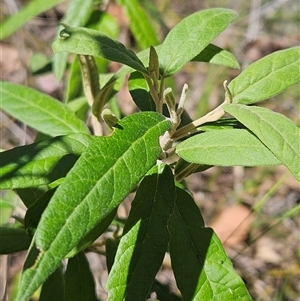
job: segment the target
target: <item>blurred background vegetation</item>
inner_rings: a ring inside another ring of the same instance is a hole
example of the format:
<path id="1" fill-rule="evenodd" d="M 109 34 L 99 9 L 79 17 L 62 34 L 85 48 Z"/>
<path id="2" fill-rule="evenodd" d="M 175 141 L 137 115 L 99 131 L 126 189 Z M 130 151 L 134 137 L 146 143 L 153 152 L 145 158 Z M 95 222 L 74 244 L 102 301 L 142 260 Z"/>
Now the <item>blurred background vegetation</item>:
<path id="1" fill-rule="evenodd" d="M 299 213 L 300 193 L 299 184 L 283 166 L 268 168 L 212 168 L 203 173 L 190 176 L 187 181 L 207 224 L 212 226 L 223 241 L 227 251 L 238 271 L 245 281 L 254 300 L 275 301 L 289 301 L 300 300 L 300 255 L 299 248 L 300 226 Z M 155 37 L 139 37 L 136 29 L 143 26 L 142 21 L 134 27 L 124 8 L 123 1 L 93 1 L 93 12 L 85 23 L 89 27 L 98 29 L 113 37 L 118 39 L 128 47 L 138 51 L 150 46 L 146 43 L 160 44 L 172 27 L 185 17 L 198 10 L 220 7 L 234 9 L 239 15 L 239 19 L 213 42 L 217 45 L 231 51 L 239 61 L 242 69 L 258 59 L 275 51 L 298 45 L 300 41 L 300 5 L 298 0 L 258 0 L 244 1 L 222 0 L 138 0 L 139 7 L 146 15 L 154 29 Z M 64 88 L 68 85 L 68 77 L 73 71 L 68 68 L 76 68 L 73 55 L 68 58 L 69 65 L 62 80 L 57 81 L 54 75 L 52 64 L 53 57 L 51 46 L 56 34 L 58 24 L 65 15 L 69 2 L 63 1 L 55 6 L 29 18 L 21 28 L 0 42 L 0 79 L 34 87 L 62 101 L 69 101 Z M 222 83 L 235 77 L 241 71 L 200 63 L 188 65 L 169 83 L 179 95 L 184 83 L 189 85 L 186 109 L 192 119 L 201 116 L 222 102 L 224 94 Z M 4 150 L 20 145 L 33 143 L 36 135 L 34 131 L 0 111 L 1 142 L 0 148 Z M 25 254 L 20 253 L 10 256 L 0 256 L 0 298 L 5 298 L 8 289 L 10 295 L 16 290 L 18 277 L 21 269 Z M 295 86 L 281 94 L 262 104 L 283 114 L 299 125 L 299 86 Z M 0 224 L 15 223 L 11 215 L 24 216 L 24 208 L 13 192 L 5 192 L 1 194 L 0 207 Z M 3 0 L 0 4 L 0 17 L 2 25 L 7 18 L 35 1 Z M 119 105 L 122 114 L 128 115 L 136 110 L 125 86 L 111 102 Z M 98 286 L 99 295 L 105 298 L 103 260 L 89 256 Z M 176 291 L 167 259 L 158 278 Z M 101 73 L 114 72 L 119 68 L 117 63 L 98 62 Z M 79 97 L 82 93 L 79 83 L 79 88 L 74 97 Z M 73 19 L 81 17 L 74 14 Z"/>

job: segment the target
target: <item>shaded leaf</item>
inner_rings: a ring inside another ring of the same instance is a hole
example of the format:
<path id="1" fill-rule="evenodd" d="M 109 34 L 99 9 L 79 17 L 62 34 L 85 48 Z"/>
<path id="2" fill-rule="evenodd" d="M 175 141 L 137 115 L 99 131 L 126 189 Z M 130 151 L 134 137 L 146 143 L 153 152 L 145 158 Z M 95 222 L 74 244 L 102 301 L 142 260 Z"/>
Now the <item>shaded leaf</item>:
<path id="1" fill-rule="evenodd" d="M 94 137 L 84 134 L 71 134 L 73 135 L 60 136 L 50 139 L 19 147 L 0 153 L 0 170 L 1 176 L 0 185 L 0 189 L 11 189 L 38 186 L 48 184 L 56 180 L 65 176 L 66 174 L 72 167 L 76 161 L 93 140 Z"/>
<path id="2" fill-rule="evenodd" d="M 56 188 L 55 188 L 46 192 L 40 197 L 30 206 L 26 212 L 24 220 L 25 224 L 26 232 L 32 236 L 33 236 L 35 230 L 37 226 L 41 216 L 48 204 L 51 198 L 56 190 Z"/>
<path id="3" fill-rule="evenodd" d="M 94 278 L 92 273 L 90 269 L 89 263 L 84 253 L 83 252 L 78 254 L 74 257 L 69 259 L 68 262 L 67 269 L 65 275 L 65 300 L 80 301 L 85 301 L 87 300 L 92 301 L 96 301 L 98 300 L 96 296 Z"/>
<path id="4" fill-rule="evenodd" d="M 131 95 L 133 100 L 137 106 L 141 111 L 155 111 L 156 107 L 154 102 L 149 91 L 148 85 L 147 84 L 144 78 L 140 77 L 139 73 L 135 72 L 133 73 L 132 73 L 128 82 L 128 86 L 130 94 Z"/>
<path id="5" fill-rule="evenodd" d="M 25 250 L 29 248 L 32 238 L 26 234 L 26 233 L 25 229 L 19 228 L 4 227 L 0 227 L 0 236 L 1 240 L 0 249 L 0 254 L 8 254 L 17 252 Z"/>
<path id="6" fill-rule="evenodd" d="M 64 282 L 62 270 L 62 266 L 55 270 L 55 271 L 45 282 L 42 286 L 41 292 L 40 296 L 39 301 L 64 301 Z"/>
<path id="7" fill-rule="evenodd" d="M 254 133 L 261 142 L 276 156 L 279 161 L 287 167 L 297 180 L 300 180 L 300 170 L 299 166 L 300 158 L 300 146 L 299 142 L 300 132 L 300 128 L 295 125 L 290 119 L 279 113 L 274 112 L 269 109 L 261 107 L 240 105 L 238 104 L 223 105 L 224 110 L 229 113 L 246 126 L 250 131 Z"/>
<path id="8" fill-rule="evenodd" d="M 118 62 L 129 66 L 134 69 L 143 73 L 148 74 L 147 70 L 139 59 L 132 50 L 126 48 L 122 43 L 107 36 L 98 31 L 90 29 L 79 27 L 70 27 L 65 24 L 65 29 L 61 31 L 60 38 L 55 41 L 52 46 L 54 52 L 66 51 L 67 52 L 79 54 L 88 55 L 105 58 L 105 59 Z"/>
<path id="9" fill-rule="evenodd" d="M 275 52 L 255 62 L 248 67 L 240 74 L 236 78 L 232 80 L 228 86 L 233 97 L 233 103 L 250 104 L 264 100 L 274 96 L 282 92 L 291 86 L 300 82 L 300 74 L 299 70 L 300 60 L 300 48 L 299 46 Z"/>
<path id="10" fill-rule="evenodd" d="M 143 180 L 140 185 L 135 198 L 127 221 L 124 228 L 124 232 L 119 244 L 116 256 L 107 283 L 107 287 L 109 291 L 109 296 L 108 300 L 146 300 L 155 277 L 162 263 L 167 247 L 169 239 L 169 234 L 167 224 L 174 207 L 175 195 L 175 191 L 173 175 L 171 169 L 162 162 L 159 166 L 155 166 Z"/>
<path id="11" fill-rule="evenodd" d="M 113 220 L 116 215 L 117 211 L 117 208 L 115 208 L 91 230 L 89 231 L 87 235 L 82 238 L 79 242 L 66 256 L 67 258 L 75 256 L 79 252 L 84 250 L 90 246 L 101 234 L 105 232 Z"/>
<path id="12" fill-rule="evenodd" d="M 210 228 L 205 228 L 203 219 L 198 208 L 190 194 L 183 190 L 177 187 L 176 190 L 177 196 L 175 210 L 170 220 L 169 227 L 171 235 L 170 248 L 171 261 L 177 285 L 180 290 L 184 300 L 212 300 L 216 301 L 231 300 L 251 300 L 251 299 L 241 278 L 234 270 L 232 264 L 227 256 L 219 239 Z"/>
<path id="13" fill-rule="evenodd" d="M 26 188 L 14 189 L 14 190 L 27 208 L 28 208 L 39 198 L 47 191 L 47 187 L 45 186 L 39 186 L 37 187 L 30 187 Z"/>
<path id="14" fill-rule="evenodd" d="M 105 244 L 106 250 L 106 263 L 109 274 L 110 272 L 114 262 L 115 256 L 116 255 L 119 243 L 119 239 L 109 238 L 107 238 L 105 242 L 107 243 Z"/>
<path id="15" fill-rule="evenodd" d="M 222 130 L 211 130 L 205 133 L 199 134 L 187 139 L 178 145 L 176 149 L 177 154 L 185 160 L 189 162 L 208 165 L 227 166 L 233 166 L 237 165 L 248 166 L 277 165 L 282 164 L 265 145 L 251 133 L 245 129 L 224 129 Z"/>
<path id="16" fill-rule="evenodd" d="M 60 262 L 77 244 L 85 236 L 102 220 L 111 213 L 130 192 L 136 184 L 155 163 L 161 151 L 159 143 L 159 137 L 170 128 L 170 121 L 160 114 L 152 112 L 134 114 L 119 121 L 118 126 L 110 137 L 97 137 L 76 163 L 63 182 L 58 188 L 47 208 L 44 212 L 35 233 L 35 243 L 40 252 L 38 259 L 34 267 L 25 270 L 22 276 L 16 301 L 25 301 L 44 280 L 53 272 Z"/>
<path id="17" fill-rule="evenodd" d="M 23 86 L 6 82 L 0 82 L 1 99 L 0 108 L 12 116 L 36 130 L 53 137 L 55 136 L 81 132 L 85 133 L 89 133 L 87 126 L 79 119 L 75 116 L 74 112 L 65 105 L 61 103 L 57 100 L 36 90 Z"/>
<path id="18" fill-rule="evenodd" d="M 227 9 L 217 8 L 200 11 L 193 14 L 184 19 L 171 30 L 164 41 L 159 52 L 160 69 L 164 77 L 167 77 L 172 75 L 179 71 L 184 65 L 196 56 L 221 32 L 232 22 L 237 19 L 237 14 L 233 11 Z"/>

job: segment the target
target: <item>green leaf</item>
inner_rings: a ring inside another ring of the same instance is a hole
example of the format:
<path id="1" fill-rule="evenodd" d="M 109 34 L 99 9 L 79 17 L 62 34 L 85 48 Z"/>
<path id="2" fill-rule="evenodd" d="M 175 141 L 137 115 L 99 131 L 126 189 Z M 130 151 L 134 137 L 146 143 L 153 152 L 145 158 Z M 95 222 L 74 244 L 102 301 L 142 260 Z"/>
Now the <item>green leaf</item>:
<path id="1" fill-rule="evenodd" d="M 78 158 L 93 140 L 94 137 L 84 134 L 72 134 L 65 136 L 60 136 L 50 139 L 19 147 L 0 153 L 0 172 L 1 176 L 0 183 L 0 189 L 10 189 L 23 188 L 43 185 L 48 184 L 56 180 L 65 176 L 66 174 L 72 167 Z"/>
<path id="2" fill-rule="evenodd" d="M 194 57 L 191 61 L 201 62 L 205 62 L 209 63 L 223 66 L 238 69 L 240 68 L 239 64 L 235 57 L 228 51 L 221 48 L 217 46 L 212 44 L 208 44 L 199 54 Z"/>
<path id="3" fill-rule="evenodd" d="M 67 269 L 65 275 L 65 300 L 80 301 L 85 301 L 87 300 L 92 301 L 96 301 L 98 300 L 96 296 L 94 278 L 92 273 L 90 269 L 89 263 L 84 253 L 83 252 L 78 254 L 74 257 L 69 259 L 68 262 Z"/>
<path id="4" fill-rule="evenodd" d="M 42 287 L 40 296 L 39 301 L 64 301 L 64 281 L 63 276 L 62 269 L 60 266 L 59 268 L 55 270 L 55 271 L 45 282 Z M 72 300 L 70 299 L 65 299 L 68 300 Z"/>
<path id="5" fill-rule="evenodd" d="M 199 134 L 187 139 L 178 145 L 176 149 L 176 153 L 185 160 L 189 162 L 208 165 L 227 166 L 237 166 L 235 165 L 250 166 L 277 165 L 282 164 L 265 145 L 251 133 L 245 129 L 226 129 L 222 130 L 211 130 L 207 132 Z"/>
<path id="6" fill-rule="evenodd" d="M 184 19 L 171 30 L 164 41 L 159 52 L 160 69 L 164 77 L 167 77 L 172 75 L 179 71 L 184 65 L 196 56 L 221 32 L 232 22 L 237 19 L 237 14 L 231 10 L 219 8 L 214 8 L 195 13 Z"/>
<path id="7" fill-rule="evenodd" d="M 26 234 L 26 233 L 25 229 L 19 228 L 4 227 L 0 227 L 0 236 L 1 240 L 0 249 L 0 254 L 8 254 L 17 252 L 25 250 L 29 248 L 32 238 Z"/>
<path id="8" fill-rule="evenodd" d="M 152 291 L 156 292 L 157 300 L 162 301 L 182 301 L 182 298 L 174 293 L 170 292 L 170 286 L 168 283 L 164 284 L 162 284 L 156 280 L 155 280 L 152 287 Z"/>
<path id="9" fill-rule="evenodd" d="M 115 256 L 116 255 L 119 243 L 119 238 L 107 238 L 105 242 L 106 258 L 106 264 L 108 271 L 109 274 L 110 272 L 114 262 Z"/>
<path id="10" fill-rule="evenodd" d="M 140 185 L 135 198 L 127 221 L 124 228 L 124 232 L 119 244 L 114 263 L 109 275 L 107 283 L 109 294 L 108 300 L 146 300 L 156 275 L 162 263 L 169 242 L 168 221 L 174 209 L 175 193 L 174 179 L 171 169 L 162 162 L 159 166 L 155 166 L 147 176 L 143 180 Z"/>
<path id="11" fill-rule="evenodd" d="M 28 208 L 40 197 L 47 191 L 47 187 L 45 186 L 40 186 L 36 187 L 31 187 L 27 188 L 15 189 L 14 190 L 22 201 L 24 205 Z"/>
<path id="12" fill-rule="evenodd" d="M 299 142 L 300 132 L 300 128 L 295 125 L 292 121 L 283 115 L 272 111 L 266 108 L 253 106 L 249 107 L 244 105 L 236 104 L 223 105 L 224 110 L 233 116 L 247 127 L 250 131 L 254 133 L 261 142 L 268 147 L 273 154 L 277 157 L 280 162 L 286 166 L 295 177 L 296 179 L 300 180 L 300 170 L 299 166 L 300 158 L 300 146 Z"/>
<path id="13" fill-rule="evenodd" d="M 198 62 L 207 62 L 227 67 L 236 68 L 240 67 L 238 63 L 231 53 L 216 46 L 212 44 L 208 44 L 199 54 L 191 60 Z M 111 92 L 115 82 L 119 79 L 124 77 L 135 70 L 127 66 L 123 66 L 118 72 L 113 75 L 110 79 L 103 87 L 100 91 L 98 97 L 101 101 L 101 103 L 107 103 Z M 149 65 L 149 48 L 138 53 L 137 55 L 144 65 L 147 66 Z M 133 99 L 137 99 L 138 101 L 138 106 L 143 110 L 151 110 L 147 104 L 147 108 L 141 108 L 140 105 L 142 106 L 142 102 L 139 99 L 143 100 L 142 99 L 146 94 L 140 89 L 132 93 L 138 92 L 136 94 L 137 97 Z M 162 45 L 154 47 L 159 57 L 160 48 L 161 50 Z M 97 111 L 96 109 L 94 115 L 97 116 Z"/>
<path id="14" fill-rule="evenodd" d="M 203 219 L 198 208 L 190 194 L 183 190 L 177 187 L 176 190 L 177 196 L 175 210 L 170 220 L 169 227 L 171 235 L 170 248 L 170 253 L 172 265 L 177 285 L 180 290 L 184 300 L 212 300 L 216 301 L 233 300 L 251 300 L 246 288 L 242 280 L 235 271 L 223 248 L 222 244 L 211 228 L 205 228 Z"/>
<path id="15" fill-rule="evenodd" d="M 8 113 L 12 116 L 40 132 L 54 137 L 55 136 L 81 132 L 85 133 L 89 133 L 87 126 L 79 119 L 75 115 L 68 107 L 57 100 L 36 90 L 23 86 L 6 82 L 0 82 L 1 92 L 1 97 L 0 108 Z"/>
<path id="16" fill-rule="evenodd" d="M 147 84 L 144 78 L 139 75 L 141 74 L 137 72 L 133 72 L 135 73 L 132 73 L 129 79 L 128 84 L 129 91 L 133 100 L 137 106 L 141 111 L 155 111 L 155 104 L 152 98 Z"/>
<path id="17" fill-rule="evenodd" d="M 3 21 L 0 25 L 0 40 L 1 40 L 9 36 L 25 24 L 35 16 L 53 7 L 63 1 L 64 0 L 51 0 L 47 1 L 41 0 L 32 0 L 17 13 L 9 17 Z"/>
<path id="18" fill-rule="evenodd" d="M 140 60 L 135 54 L 132 50 L 126 48 L 123 44 L 118 41 L 111 38 L 103 34 L 98 31 L 90 29 L 78 27 L 71 27 L 64 25 L 67 27 L 59 33 L 61 37 L 54 42 L 52 46 L 54 52 L 66 51 L 67 52 L 88 55 L 105 58 L 105 59 L 118 62 L 129 66 L 134 69 L 143 73 L 148 74 L 148 71 Z"/>
<path id="19" fill-rule="evenodd" d="M 56 188 L 55 188 L 46 192 L 40 197 L 30 206 L 26 212 L 24 220 L 25 224 L 26 232 L 32 236 L 33 236 L 35 230 L 39 222 L 41 216 L 48 204 L 51 198 L 56 190 Z"/>
<path id="20" fill-rule="evenodd" d="M 16 301 L 25 301 L 44 280 L 53 272 L 60 262 L 77 244 L 85 236 L 102 220 L 114 210 L 155 163 L 161 152 L 159 137 L 171 127 L 170 121 L 160 114 L 153 112 L 148 112 L 131 115 L 121 120 L 111 136 L 107 137 L 97 137 L 89 146 L 76 163 L 57 190 L 43 214 L 35 234 L 35 243 L 40 252 L 36 265 L 23 273 Z"/>
<path id="21" fill-rule="evenodd" d="M 117 208 L 113 210 L 103 219 L 91 230 L 90 230 L 88 234 L 82 238 L 79 242 L 66 256 L 67 258 L 72 257 L 82 251 L 89 247 L 101 234 L 105 232 L 113 220 L 116 215 L 117 211 Z"/>
<path id="22" fill-rule="evenodd" d="M 68 24 L 75 27 L 80 26 L 84 26 L 88 20 L 93 10 L 93 0 L 88 0 L 84 1 L 78 0 L 71 0 L 68 5 L 63 18 L 62 18 L 61 22 Z M 67 59 L 68 53 L 60 52 L 62 53 L 55 53 L 53 56 L 53 70 L 57 81 L 60 81 L 63 76 L 67 63 Z M 61 24 L 57 30 L 56 37 L 58 37 L 60 32 L 63 28 Z"/>
<path id="23" fill-rule="evenodd" d="M 253 63 L 234 79 L 230 83 L 228 87 L 233 97 L 233 103 L 250 104 L 258 102 L 274 96 L 282 92 L 293 85 L 300 82 L 300 74 L 299 70 L 300 60 L 300 48 L 299 46 L 275 52 Z"/>
<path id="24" fill-rule="evenodd" d="M 139 1 L 135 0 L 128 1 L 124 0 L 117 0 L 124 8 L 127 15 L 129 19 L 129 25 L 134 37 L 138 44 L 142 48 L 146 48 L 152 46 L 150 45 L 155 45 L 159 44 L 156 33 L 150 21 L 150 20 L 145 11 L 140 5 Z"/>

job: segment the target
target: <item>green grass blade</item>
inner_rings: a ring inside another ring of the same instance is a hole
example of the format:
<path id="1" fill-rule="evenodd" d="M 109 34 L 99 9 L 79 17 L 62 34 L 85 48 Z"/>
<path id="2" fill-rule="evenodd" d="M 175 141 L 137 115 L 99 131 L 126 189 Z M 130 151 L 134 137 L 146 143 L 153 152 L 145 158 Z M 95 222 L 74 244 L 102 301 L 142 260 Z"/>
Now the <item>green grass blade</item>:
<path id="1" fill-rule="evenodd" d="M 54 52 L 59 52 L 64 51 L 72 53 L 88 55 L 99 57 L 109 60 L 118 62 L 129 66 L 134 69 L 143 73 L 148 74 L 148 71 L 140 60 L 132 50 L 126 48 L 122 43 L 107 36 L 98 31 L 90 29 L 79 27 L 72 27 L 66 26 L 66 28 L 60 33 L 61 37 L 54 42 L 52 46 Z"/>
<path id="2" fill-rule="evenodd" d="M 156 275 L 162 263 L 168 244 L 170 237 L 168 229 L 168 221 L 174 209 L 175 193 L 174 178 L 171 169 L 163 163 L 151 170 L 151 174 L 146 176 L 141 183 L 138 190 L 135 198 L 127 221 L 124 228 L 124 233 L 120 241 L 116 256 L 107 283 L 107 287 L 109 291 L 108 301 L 119 300 L 146 300 Z"/>
<path id="3" fill-rule="evenodd" d="M 0 189 L 12 189 L 32 187 L 48 184 L 65 176 L 72 167 L 76 161 L 89 145 L 94 138 L 85 134 L 73 134 L 66 136 L 61 136 L 27 145 L 19 147 L 0 153 L 0 172 L 1 176 L 0 183 Z"/>
<path id="4" fill-rule="evenodd" d="M 144 9 L 140 6 L 139 1 L 135 0 L 128 1 L 126 0 L 117 0 L 124 8 L 127 15 L 129 19 L 129 25 L 135 39 L 140 47 L 144 49 L 145 48 L 159 44 L 158 38 L 156 33 Z"/>
<path id="5" fill-rule="evenodd" d="M 225 129 L 221 130 L 213 130 L 196 135 L 184 141 L 177 146 L 176 151 L 178 155 L 188 162 L 208 165 L 227 166 L 237 166 L 235 165 L 249 166 L 279 165 L 281 163 L 267 147 L 249 131 L 245 129 Z"/>
<path id="6" fill-rule="evenodd" d="M 264 100 L 274 96 L 282 92 L 288 88 L 300 82 L 300 73 L 299 69 L 300 63 L 300 48 L 299 46 L 275 52 L 253 63 L 234 79 L 230 83 L 228 87 L 233 97 L 233 103 L 250 104 Z"/>
<path id="7" fill-rule="evenodd" d="M 81 301 L 98 301 L 96 295 L 94 277 L 90 269 L 89 263 L 84 253 L 82 252 L 73 257 L 69 259 L 65 275 L 65 293 L 64 300 Z"/>
<path id="8" fill-rule="evenodd" d="M 208 44 L 232 22 L 237 19 L 237 14 L 233 11 L 227 9 L 217 8 L 213 8 L 195 13 L 184 19 L 171 30 L 164 41 L 159 52 L 160 69 L 164 77 L 173 75 L 177 72 L 187 63 L 200 53 Z"/>
<path id="9" fill-rule="evenodd" d="M 38 259 L 35 265 L 23 273 L 16 301 L 25 301 L 47 278 L 53 272 L 60 262 L 78 243 L 84 237 L 122 201 L 150 168 L 154 165 L 161 152 L 159 137 L 171 127 L 170 121 L 160 114 L 153 112 L 145 112 L 132 115 L 121 120 L 112 135 L 108 137 L 97 137 L 76 163 L 63 182 L 58 188 L 42 216 L 35 234 L 35 243 L 40 252 Z"/>
<path id="10" fill-rule="evenodd" d="M 254 133 L 262 143 L 268 147 L 273 154 L 277 157 L 279 161 L 287 167 L 296 179 L 300 180 L 300 146 L 299 142 L 300 132 L 300 128 L 295 125 L 292 121 L 283 115 L 272 111 L 266 108 L 253 106 L 247 106 L 238 104 L 223 105 L 224 110 L 233 116 L 247 127 L 250 131 Z"/>
<path id="11" fill-rule="evenodd" d="M 60 135 L 65 135 L 73 133 L 90 133 L 84 122 L 77 118 L 72 110 L 57 100 L 49 96 L 28 87 L 6 82 L 0 82 L 0 87 L 1 97 L 0 108 L 12 116 L 40 132 L 53 137 Z"/>
<path id="12" fill-rule="evenodd" d="M 11 16 L 4 20 L 0 26 L 0 40 L 1 40 L 9 36 L 25 24 L 35 16 L 53 7 L 63 1 L 64 0 L 51 0 L 47 1 L 41 0 L 32 0 L 17 13 L 16 14 Z"/>
<path id="13" fill-rule="evenodd" d="M 247 301 L 251 299 L 241 278 L 235 271 L 230 260 L 227 256 L 219 239 L 210 228 L 205 228 L 203 219 L 197 206 L 189 193 L 177 187 L 176 191 L 177 197 L 174 213 L 170 220 L 169 227 L 171 235 L 170 248 L 170 253 L 172 265 L 177 285 L 180 290 L 184 300 L 212 300 L 216 301 L 233 300 L 240 300 Z"/>

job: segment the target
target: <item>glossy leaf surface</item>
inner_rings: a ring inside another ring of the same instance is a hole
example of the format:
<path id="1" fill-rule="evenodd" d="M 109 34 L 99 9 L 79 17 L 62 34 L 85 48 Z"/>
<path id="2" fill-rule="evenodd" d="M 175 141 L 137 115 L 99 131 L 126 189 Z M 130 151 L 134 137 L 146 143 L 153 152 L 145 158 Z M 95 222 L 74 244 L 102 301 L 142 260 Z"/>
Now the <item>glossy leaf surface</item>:
<path id="1" fill-rule="evenodd" d="M 171 261 L 177 285 L 180 290 L 184 300 L 214 300 L 218 301 L 229 300 L 237 300 L 250 301 L 251 299 L 241 278 L 234 270 L 231 262 L 227 256 L 219 239 L 210 228 L 205 228 L 203 219 L 198 208 L 190 194 L 180 188 L 176 187 L 176 192 L 177 196 L 175 210 L 170 220 L 169 227 L 171 235 L 170 248 Z"/>
<path id="2" fill-rule="evenodd" d="M 26 300 L 34 291 L 53 271 L 59 263 L 77 244 L 85 236 L 102 220 L 111 213 L 130 192 L 136 184 L 155 163 L 160 154 L 161 150 L 159 143 L 159 137 L 170 128 L 170 121 L 160 114 L 152 112 L 134 114 L 119 121 L 118 126 L 110 137 L 97 137 L 76 163 L 56 192 L 43 214 L 35 234 L 35 242 L 40 251 L 38 262 L 33 268 L 25 270 L 22 276 L 18 294 L 17 301 Z"/>
<path id="3" fill-rule="evenodd" d="M 60 136 L 50 139 L 19 147 L 0 153 L 0 171 L 1 175 L 0 184 L 0 189 L 12 189 L 38 186 L 48 184 L 60 178 L 64 177 L 74 164 L 79 157 L 85 150 L 93 140 L 93 137 L 85 134 L 71 134 L 73 135 Z"/>
<path id="4" fill-rule="evenodd" d="M 250 104 L 264 100 L 274 96 L 282 92 L 291 86 L 300 82 L 300 74 L 299 70 L 300 62 L 300 47 L 293 47 L 291 48 L 275 52 L 255 62 L 245 69 L 242 73 L 232 80 L 228 86 L 233 97 L 233 103 Z"/>
<path id="5" fill-rule="evenodd" d="M 160 50 L 159 53 L 160 68 L 162 73 L 165 77 L 173 75 L 177 72 L 188 62 L 196 56 L 221 32 L 232 22 L 237 19 L 237 14 L 231 10 L 218 8 L 213 8 L 195 13 L 184 19 L 171 30 L 164 41 Z"/>
<path id="6" fill-rule="evenodd" d="M 1 97 L 0 108 L 12 116 L 40 132 L 52 136 L 65 135 L 73 133 L 89 133 L 87 126 L 79 119 L 75 116 L 74 112 L 65 105 L 57 100 L 36 90 L 23 86 L 6 82 L 0 82 L 0 87 Z"/>
<path id="7" fill-rule="evenodd" d="M 113 267 L 110 272 L 107 284 L 109 292 L 109 296 L 108 300 L 146 300 L 155 277 L 162 263 L 169 242 L 168 221 L 174 209 L 175 193 L 174 179 L 171 169 L 162 162 L 159 166 L 155 166 L 147 176 L 143 180 L 140 185 L 135 198 L 132 204 L 132 208 L 124 228 L 124 233 L 119 244 Z"/>
<path id="8" fill-rule="evenodd" d="M 253 106 L 247 106 L 238 104 L 223 105 L 224 110 L 229 113 L 242 123 L 252 132 L 253 132 L 264 145 L 269 148 L 272 153 L 277 157 L 280 162 L 286 166 L 295 177 L 296 179 L 300 180 L 300 170 L 299 166 L 300 158 L 300 146 L 299 142 L 300 132 L 300 128 L 295 125 L 292 121 L 283 115 L 272 111 L 266 108 Z"/>
<path id="9" fill-rule="evenodd" d="M 60 32 L 61 37 L 54 42 L 52 47 L 53 47 L 54 52 L 66 51 L 72 53 L 88 55 L 105 58 L 105 59 L 118 62 L 129 66 L 134 69 L 143 73 L 148 74 L 148 72 L 140 60 L 132 50 L 126 48 L 122 43 L 107 36 L 98 31 L 90 29 L 79 27 L 72 27 L 66 26 L 66 28 Z"/>
<path id="10" fill-rule="evenodd" d="M 79 253 L 74 257 L 69 259 L 66 272 L 64 277 L 65 279 L 65 293 L 64 300 L 81 301 L 85 301 L 87 300 L 92 301 L 96 301 L 98 300 L 96 296 L 95 288 L 94 277 L 90 269 L 89 263 L 84 253 Z"/>
<path id="11" fill-rule="evenodd" d="M 180 157 L 189 162 L 208 165 L 227 166 L 234 166 L 238 165 L 247 166 L 278 165 L 282 162 L 277 159 L 271 151 L 258 139 L 255 136 L 245 129 L 225 129 L 223 130 L 213 130 L 199 134 L 185 140 L 177 146 L 176 151 Z"/>

